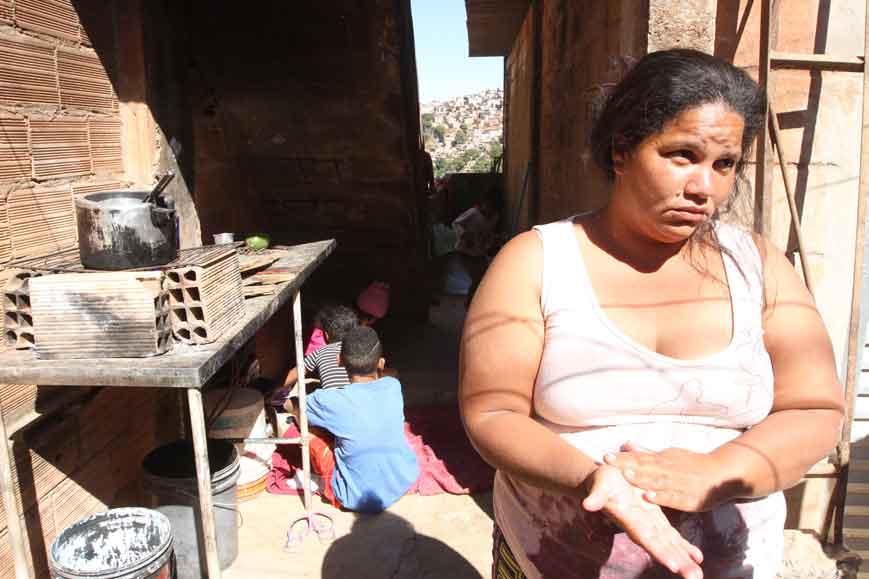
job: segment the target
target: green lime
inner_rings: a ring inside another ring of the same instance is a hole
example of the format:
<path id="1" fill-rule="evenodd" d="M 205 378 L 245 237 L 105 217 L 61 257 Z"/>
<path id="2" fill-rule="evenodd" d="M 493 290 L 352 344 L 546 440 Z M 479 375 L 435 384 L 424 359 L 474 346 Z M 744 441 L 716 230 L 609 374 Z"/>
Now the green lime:
<path id="1" fill-rule="evenodd" d="M 263 250 L 269 247 L 270 240 L 269 235 L 259 234 L 253 236 L 247 237 L 245 240 L 247 246 L 251 249 L 255 251 Z"/>

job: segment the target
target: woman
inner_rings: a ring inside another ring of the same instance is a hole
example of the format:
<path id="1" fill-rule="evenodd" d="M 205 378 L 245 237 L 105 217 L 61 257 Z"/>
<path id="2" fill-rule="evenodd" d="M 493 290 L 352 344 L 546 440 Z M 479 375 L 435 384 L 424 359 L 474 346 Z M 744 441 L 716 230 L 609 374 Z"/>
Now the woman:
<path id="1" fill-rule="evenodd" d="M 495 484 L 495 565 L 503 572 L 518 566 L 527 578 L 622 578 L 670 576 L 774 578 L 781 558 L 785 504 L 780 491 L 797 483 L 808 469 L 834 447 L 841 425 L 843 403 L 828 336 L 810 295 L 786 258 L 766 241 L 715 219 L 736 194 L 750 146 L 764 117 L 764 95 L 746 73 L 716 58 L 691 50 L 672 50 L 646 55 L 613 91 L 591 136 L 594 158 L 611 182 L 611 197 L 604 209 L 536 228 L 511 240 L 493 261 L 470 307 L 462 341 L 460 399 L 466 430 L 481 455 L 498 469 Z"/>

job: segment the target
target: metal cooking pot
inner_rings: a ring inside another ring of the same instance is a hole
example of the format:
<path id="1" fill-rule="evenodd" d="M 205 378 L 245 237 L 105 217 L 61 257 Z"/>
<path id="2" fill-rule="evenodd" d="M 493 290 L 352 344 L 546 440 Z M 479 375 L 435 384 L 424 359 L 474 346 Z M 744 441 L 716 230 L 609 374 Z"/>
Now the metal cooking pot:
<path id="1" fill-rule="evenodd" d="M 175 208 L 164 208 L 143 202 L 149 191 L 111 191 L 90 194 L 79 197 L 75 201 L 80 257 L 85 268 L 107 270 L 119 270 L 164 265 L 177 257 L 178 239 Z"/>

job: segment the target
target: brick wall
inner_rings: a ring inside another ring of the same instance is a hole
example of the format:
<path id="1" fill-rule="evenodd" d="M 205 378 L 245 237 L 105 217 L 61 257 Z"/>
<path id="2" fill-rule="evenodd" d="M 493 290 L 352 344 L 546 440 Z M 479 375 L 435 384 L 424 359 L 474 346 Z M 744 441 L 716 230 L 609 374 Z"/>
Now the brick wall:
<path id="1" fill-rule="evenodd" d="M 125 180 L 121 146 L 121 121 L 118 103 L 110 76 L 112 54 L 96 54 L 71 2 L 58 0 L 6 0 L 0 4 L 0 261 L 44 253 L 76 244 L 72 196 L 94 190 L 120 187 Z"/>
<path id="2" fill-rule="evenodd" d="M 76 195 L 126 186 L 130 182 L 123 163 L 121 110 L 112 80 L 116 76 L 112 13 L 104 3 L 63 0 L 0 0 L 0 265 L 18 257 L 48 253 L 77 243 L 73 201 Z M 63 389 L 25 385 L 0 385 L 0 396 L 8 422 L 21 427 L 14 437 L 16 490 L 28 533 L 35 577 L 48 576 L 46 550 L 59 532 L 83 516 L 114 506 L 144 503 L 136 484 L 143 455 L 177 433 L 177 418 L 171 418 L 176 394 L 164 390 L 138 389 Z M 12 553 L 6 534 L 6 512 L 0 512 L 0 577 L 13 577 Z M 74 399 L 74 405 L 63 405 L 62 411 L 45 413 L 57 403 L 59 395 Z M 99 54 L 87 31 L 99 33 Z"/>

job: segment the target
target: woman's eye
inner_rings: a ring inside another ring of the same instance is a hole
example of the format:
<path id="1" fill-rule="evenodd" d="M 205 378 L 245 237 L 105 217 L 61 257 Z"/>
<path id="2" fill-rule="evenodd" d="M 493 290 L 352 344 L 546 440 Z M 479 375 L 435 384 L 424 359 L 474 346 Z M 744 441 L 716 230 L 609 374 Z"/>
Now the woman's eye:
<path id="1" fill-rule="evenodd" d="M 733 159 L 720 159 L 715 162 L 715 167 L 719 170 L 727 170 L 731 169 L 735 167 L 736 161 Z"/>
<path id="2" fill-rule="evenodd" d="M 682 160 L 692 162 L 695 160 L 695 155 L 691 151 L 687 150 L 678 150 L 667 153 L 665 156 L 672 159 L 678 160 Z"/>

